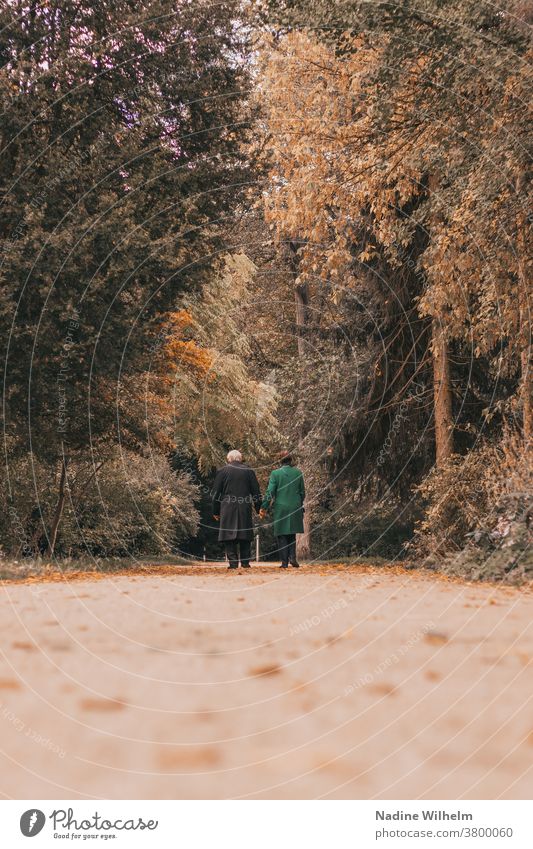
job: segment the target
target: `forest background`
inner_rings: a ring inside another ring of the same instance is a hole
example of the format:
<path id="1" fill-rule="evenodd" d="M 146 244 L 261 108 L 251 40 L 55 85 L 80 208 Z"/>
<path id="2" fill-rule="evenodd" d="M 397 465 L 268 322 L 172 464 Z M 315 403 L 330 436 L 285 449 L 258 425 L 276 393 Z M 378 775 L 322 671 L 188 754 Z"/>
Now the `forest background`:
<path id="1" fill-rule="evenodd" d="M 280 447 L 292 449 L 306 476 L 308 494 L 301 556 L 308 561 L 380 556 L 477 578 L 532 577 L 531 172 L 531 30 L 533 2 L 509 2 L 504 10 L 484 0 L 404 0 L 398 3 L 307 0 L 208 3 L 52 0 L 3 3 L 0 18 L 1 204 L 0 316 L 3 344 L 3 476 L 0 542 L 5 561 L 86 557 L 219 556 L 208 496 L 214 470 L 235 446 L 258 471 L 263 488 Z M 265 557 L 274 544 L 267 525 L 260 531 Z"/>

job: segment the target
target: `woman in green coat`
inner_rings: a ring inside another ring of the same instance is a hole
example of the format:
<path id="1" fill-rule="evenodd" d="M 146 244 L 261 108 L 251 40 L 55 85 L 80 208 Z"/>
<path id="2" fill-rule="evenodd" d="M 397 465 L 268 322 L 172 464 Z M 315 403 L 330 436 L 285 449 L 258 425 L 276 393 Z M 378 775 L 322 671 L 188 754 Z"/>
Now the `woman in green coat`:
<path id="1" fill-rule="evenodd" d="M 261 508 L 260 515 L 263 519 L 273 502 L 273 526 L 281 557 L 281 568 L 287 568 L 289 564 L 297 568 L 299 564 L 296 558 L 296 534 L 304 531 L 303 520 L 305 491 L 303 474 L 300 469 L 292 465 L 292 456 L 285 451 L 280 458 L 280 468 L 273 470 L 270 476 L 268 487 Z"/>

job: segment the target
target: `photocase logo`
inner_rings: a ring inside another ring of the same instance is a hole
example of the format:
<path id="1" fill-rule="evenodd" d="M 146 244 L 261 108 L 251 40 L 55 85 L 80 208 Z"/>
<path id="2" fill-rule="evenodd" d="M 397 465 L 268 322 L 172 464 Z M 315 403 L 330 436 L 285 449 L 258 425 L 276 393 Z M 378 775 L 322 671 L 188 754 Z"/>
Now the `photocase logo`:
<path id="1" fill-rule="evenodd" d="M 20 828 L 23 835 L 28 837 L 32 837 L 38 834 L 43 828 L 45 824 L 46 818 L 44 813 L 37 809 L 30 809 L 23 813 L 20 819 Z"/>

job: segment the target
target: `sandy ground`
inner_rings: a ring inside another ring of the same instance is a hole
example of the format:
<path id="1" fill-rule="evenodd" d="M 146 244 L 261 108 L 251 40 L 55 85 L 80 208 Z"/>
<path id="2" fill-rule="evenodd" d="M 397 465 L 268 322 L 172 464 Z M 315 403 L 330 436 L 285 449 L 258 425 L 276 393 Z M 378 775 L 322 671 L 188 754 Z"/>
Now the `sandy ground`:
<path id="1" fill-rule="evenodd" d="M 0 793 L 9 798 L 530 798 L 533 794 L 533 593 L 527 591 L 461 583 L 384 568 L 305 568 L 283 572 L 273 566 L 228 573 L 223 567 L 201 567 L 157 575 L 3 585 L 1 591 L 0 727 L 2 758 Z"/>

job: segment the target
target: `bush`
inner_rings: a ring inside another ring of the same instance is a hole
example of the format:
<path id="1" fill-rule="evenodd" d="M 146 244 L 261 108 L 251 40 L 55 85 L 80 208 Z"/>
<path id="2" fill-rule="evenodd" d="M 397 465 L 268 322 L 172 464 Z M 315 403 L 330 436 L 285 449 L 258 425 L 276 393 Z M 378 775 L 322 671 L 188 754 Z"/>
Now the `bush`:
<path id="1" fill-rule="evenodd" d="M 187 474 L 173 472 L 166 457 L 159 454 L 144 457 L 123 450 L 104 462 L 100 467 L 75 456 L 70 460 L 68 470 L 69 487 L 55 552 L 59 556 L 78 556 L 86 554 L 104 557 L 138 554 L 165 554 L 176 550 L 179 541 L 195 533 L 198 526 L 198 512 L 195 505 L 199 495 L 198 489 Z M 57 468 L 33 461 L 27 455 L 10 466 L 12 486 L 10 499 L 4 490 L 0 528 L 2 549 L 5 554 L 34 555 L 46 549 L 46 537 L 43 526 L 49 529 L 57 501 L 58 475 Z"/>
<path id="2" fill-rule="evenodd" d="M 415 549 L 418 556 L 425 556 L 428 565 L 437 565 L 439 557 L 445 572 L 475 579 L 500 579 L 510 575 L 512 580 L 533 577 L 533 456 L 519 432 L 507 430 L 499 443 L 484 443 L 464 457 L 453 456 L 442 469 L 434 470 L 417 489 L 425 504 L 425 516 L 416 526 Z"/>

